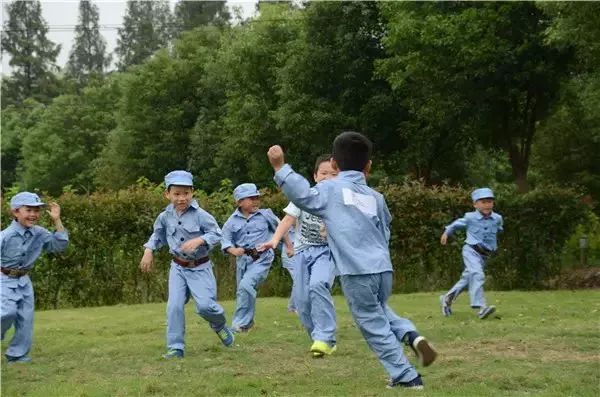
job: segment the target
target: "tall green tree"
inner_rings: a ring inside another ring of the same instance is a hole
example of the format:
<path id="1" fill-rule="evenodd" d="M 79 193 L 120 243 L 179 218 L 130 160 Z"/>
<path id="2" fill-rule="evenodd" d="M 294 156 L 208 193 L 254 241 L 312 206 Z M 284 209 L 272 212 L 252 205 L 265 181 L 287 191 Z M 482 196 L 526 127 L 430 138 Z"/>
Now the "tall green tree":
<path id="1" fill-rule="evenodd" d="M 344 129 L 359 130 L 368 135 L 374 142 L 379 160 L 388 159 L 384 163 L 378 162 L 379 170 L 383 164 L 389 165 L 404 145 L 397 131 L 398 123 L 404 118 L 406 113 L 385 79 L 375 75 L 374 62 L 386 56 L 381 43 L 384 25 L 376 3 L 370 2 L 313 2 L 308 4 L 303 12 L 298 16 L 301 20 L 298 35 L 287 45 L 289 49 L 282 67 L 278 69 L 276 85 L 279 101 L 277 109 L 274 113 L 277 128 L 281 133 L 280 142 L 289 147 L 289 156 L 302 172 L 311 175 L 311 159 L 330 150 L 332 139 Z M 388 168 L 398 171 L 396 166 Z"/>
<path id="2" fill-rule="evenodd" d="M 56 58 L 60 50 L 60 45 L 56 45 L 47 38 L 48 26 L 42 16 L 40 1 L 15 1 L 5 4 L 7 18 L 4 24 L 1 42 L 1 51 L 10 55 L 11 77 L 3 79 L 2 90 L 2 107 L 12 104 L 21 104 L 25 98 L 31 97 L 38 101 L 46 103 L 57 94 L 57 82 L 54 72 L 58 70 L 55 64 Z"/>
<path id="3" fill-rule="evenodd" d="M 140 64 L 157 50 L 161 48 L 167 47 L 172 36 L 172 16 L 170 11 L 168 2 L 164 0 L 152 1 L 145 1 L 129 0 L 127 3 L 127 8 L 124 20 L 123 27 L 118 29 L 118 33 L 117 46 L 115 50 L 118 57 L 118 68 L 123 71 L 130 66 Z"/>
<path id="4" fill-rule="evenodd" d="M 114 115 L 120 94 L 116 79 L 108 79 L 101 84 L 97 83 L 84 88 L 80 95 L 63 95 L 56 97 L 50 105 L 44 109 L 36 124 L 32 126 L 22 140 L 22 158 L 19 176 L 21 184 L 27 189 L 40 189 L 57 195 L 69 184 L 75 189 L 85 193 L 94 189 L 95 160 L 106 143 L 109 133 L 116 125 Z"/>
<path id="5" fill-rule="evenodd" d="M 127 186 L 143 176 L 156 183 L 160 183 L 166 173 L 174 169 L 187 169 L 191 158 L 190 134 L 196 123 L 199 113 L 203 107 L 210 106 L 209 98 L 202 90 L 201 81 L 205 72 L 205 65 L 219 46 L 221 33 L 217 27 L 208 27 L 184 33 L 181 39 L 176 42 L 171 52 L 159 51 L 149 60 L 142 65 L 122 74 L 121 78 L 122 88 L 121 100 L 117 111 L 117 125 L 110 135 L 109 142 L 99 159 L 96 180 L 101 187 L 117 188 Z M 203 156 L 209 155 L 204 151 Z"/>
<path id="6" fill-rule="evenodd" d="M 175 7 L 175 25 L 178 35 L 183 31 L 190 30 L 197 27 L 211 24 L 219 26 L 228 24 L 231 17 L 225 1 L 190 1 L 180 0 Z"/>
<path id="7" fill-rule="evenodd" d="M 550 117 L 540 124 L 540 132 L 535 142 L 534 151 L 534 166 L 543 179 L 581 187 L 596 200 L 600 200 L 600 163 L 598 155 L 600 151 L 600 78 L 600 26 L 596 21 L 600 19 L 600 3 L 588 2 L 537 3 L 553 21 L 547 31 L 547 42 L 562 49 L 573 51 L 575 56 L 568 69 L 569 73 L 562 81 L 560 101 L 553 108 Z"/>
<path id="8" fill-rule="evenodd" d="M 264 160 L 264 154 L 271 143 L 279 141 L 280 137 L 272 111 L 277 108 L 276 79 L 277 71 L 284 63 L 290 42 L 297 36 L 299 24 L 297 18 L 299 11 L 293 10 L 287 5 L 274 5 L 268 4 L 263 7 L 259 18 L 244 25 L 236 27 L 224 37 L 223 42 L 214 60 L 207 67 L 207 73 L 203 80 L 204 85 L 215 99 L 215 103 L 202 108 L 192 135 L 191 169 L 198 174 L 202 173 L 206 175 L 208 186 L 217 188 L 221 179 L 230 178 L 234 184 L 250 180 L 261 185 L 272 182 L 272 174 Z"/>
<path id="9" fill-rule="evenodd" d="M 98 7 L 89 0 L 81 0 L 79 4 L 79 20 L 75 30 L 75 35 L 74 44 L 71 51 L 67 65 L 67 74 L 81 83 L 85 83 L 91 75 L 102 75 L 110 64 L 111 58 L 106 52 L 106 42 L 100 33 L 99 26 L 99 14 Z"/>
<path id="10" fill-rule="evenodd" d="M 22 168 L 22 160 L 23 156 L 22 145 L 23 141 L 29 134 L 38 122 L 43 114 L 45 107 L 44 105 L 28 97 L 23 103 L 18 106 L 11 105 L 6 107 L 0 111 L 0 115 L 2 123 L 2 143 L 0 146 L 0 161 L 2 190 L 7 188 L 18 182 L 17 174 Z"/>
<path id="11" fill-rule="evenodd" d="M 379 71 L 405 99 L 404 103 L 410 111 L 413 122 L 409 135 L 419 141 L 425 135 L 448 133 L 444 139 L 460 143 L 463 150 L 467 150 L 477 141 L 487 147 L 499 147 L 507 153 L 517 188 L 523 192 L 530 188 L 527 178 L 532 144 L 540 122 L 546 117 L 559 92 L 559 83 L 566 73 L 570 53 L 545 44 L 545 33 L 552 21 L 533 3 L 468 3 L 382 3 L 380 7 L 389 20 L 384 45 L 391 57 L 379 63 Z M 425 147 L 431 150 L 432 145 L 425 140 Z"/>

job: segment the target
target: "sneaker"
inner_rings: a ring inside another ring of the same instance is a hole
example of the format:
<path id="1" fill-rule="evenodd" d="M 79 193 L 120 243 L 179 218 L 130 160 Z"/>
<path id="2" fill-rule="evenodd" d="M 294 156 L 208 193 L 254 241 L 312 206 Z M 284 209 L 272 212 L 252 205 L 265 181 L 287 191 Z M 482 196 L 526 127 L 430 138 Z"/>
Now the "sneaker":
<path id="1" fill-rule="evenodd" d="M 337 346 L 335 344 L 331 346 L 327 343 L 323 341 L 321 341 L 315 340 L 310 350 L 314 358 L 318 358 L 322 357 L 326 355 L 330 355 L 336 351 L 337 350 Z"/>
<path id="2" fill-rule="evenodd" d="M 31 357 L 25 355 L 18 357 L 17 357 L 6 355 L 6 357 L 8 361 L 9 364 L 20 363 L 28 363 L 32 361 Z"/>
<path id="3" fill-rule="evenodd" d="M 482 309 L 481 310 L 478 315 L 479 319 L 485 319 L 495 312 L 496 310 L 495 306 L 491 305 L 493 306 L 487 306 Z"/>
<path id="4" fill-rule="evenodd" d="M 232 326 L 231 329 L 234 333 L 248 333 L 254 326 L 254 321 L 253 321 L 248 325 L 243 327 L 241 326 Z"/>
<path id="5" fill-rule="evenodd" d="M 229 347 L 233 345 L 235 339 L 234 334 L 231 329 L 229 329 L 226 325 L 224 328 L 217 332 L 216 331 L 217 335 L 223 344 L 224 346 Z"/>
<path id="6" fill-rule="evenodd" d="M 445 316 L 450 316 L 452 313 L 451 307 L 451 303 L 448 302 L 445 295 L 440 295 L 440 297 L 439 298 L 442 310 L 442 314 Z"/>
<path id="7" fill-rule="evenodd" d="M 388 384 L 387 383 L 387 388 L 401 387 L 414 390 L 423 390 L 424 386 L 420 375 L 417 376 L 417 377 L 412 380 L 408 382 L 402 382 L 398 380 L 390 380 Z"/>
<path id="8" fill-rule="evenodd" d="M 411 341 L 409 345 L 417 357 L 419 362 L 422 366 L 426 367 L 432 364 L 435 360 L 437 356 L 437 353 L 429 342 L 422 336 L 418 336 Z"/>
<path id="9" fill-rule="evenodd" d="M 162 357 L 166 359 L 182 358 L 184 357 L 184 353 L 183 350 L 177 349 L 171 349 L 166 353 L 162 356 Z"/>

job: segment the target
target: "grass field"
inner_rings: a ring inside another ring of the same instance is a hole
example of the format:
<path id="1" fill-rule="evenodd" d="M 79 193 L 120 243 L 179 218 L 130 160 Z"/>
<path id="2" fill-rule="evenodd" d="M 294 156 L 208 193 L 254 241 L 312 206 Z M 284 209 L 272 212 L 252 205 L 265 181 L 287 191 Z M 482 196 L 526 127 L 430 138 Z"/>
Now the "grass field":
<path id="1" fill-rule="evenodd" d="M 492 292 L 487 293 L 488 301 L 498 306 L 498 318 L 480 321 L 467 306 L 467 296 L 462 296 L 454 307 L 455 315 L 449 318 L 442 317 L 438 308 L 437 294 L 425 293 L 393 296 L 390 303 L 400 315 L 410 318 L 438 349 L 439 359 L 431 367 L 419 369 L 427 388 L 421 392 L 385 388 L 386 373 L 369 349 L 354 325 L 343 297 L 336 296 L 338 315 L 338 350 L 333 356 L 323 359 L 312 359 L 307 352 L 311 343 L 295 315 L 286 312 L 286 298 L 259 298 L 255 329 L 248 334 L 238 335 L 234 348 L 224 348 L 208 325 L 193 312 L 193 303 L 187 306 L 186 357 L 182 360 L 164 361 L 165 303 L 37 312 L 31 364 L 8 364 L 2 359 L 2 396 L 213 396 L 228 395 L 251 396 L 386 396 L 399 395 L 446 396 L 600 396 L 600 291 Z M 224 305 L 230 318 L 234 303 L 228 300 Z M 11 333 L 1 347 L 6 349 Z"/>

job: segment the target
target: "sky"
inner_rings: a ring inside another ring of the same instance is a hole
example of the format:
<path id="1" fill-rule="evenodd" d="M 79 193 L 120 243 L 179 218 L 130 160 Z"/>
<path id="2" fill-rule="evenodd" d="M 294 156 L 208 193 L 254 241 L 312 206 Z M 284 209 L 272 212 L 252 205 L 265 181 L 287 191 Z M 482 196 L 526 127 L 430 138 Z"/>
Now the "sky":
<path id="1" fill-rule="evenodd" d="M 66 64 L 74 38 L 74 28 L 78 21 L 78 8 L 79 0 L 64 0 L 60 1 L 48 0 L 41 0 L 43 17 L 49 27 L 48 38 L 56 44 L 61 44 L 61 50 L 57 58 L 57 65 L 62 68 Z M 106 41 L 108 52 L 113 53 L 117 43 L 117 29 L 122 25 L 122 21 L 126 8 L 126 0 L 119 1 L 93 0 L 99 9 L 99 18 L 100 32 Z M 242 17 L 246 18 L 254 15 L 256 0 L 237 0 L 235 1 L 227 1 L 229 8 L 240 7 Z M 8 54 L 2 54 L 2 74 L 10 74 L 9 58 Z M 6 16 L 5 5 L 11 1 L 5 0 L 0 0 L 2 6 L 1 21 L 3 27 Z M 172 8 L 177 1 L 170 0 Z M 113 54 L 113 65 L 117 57 Z"/>

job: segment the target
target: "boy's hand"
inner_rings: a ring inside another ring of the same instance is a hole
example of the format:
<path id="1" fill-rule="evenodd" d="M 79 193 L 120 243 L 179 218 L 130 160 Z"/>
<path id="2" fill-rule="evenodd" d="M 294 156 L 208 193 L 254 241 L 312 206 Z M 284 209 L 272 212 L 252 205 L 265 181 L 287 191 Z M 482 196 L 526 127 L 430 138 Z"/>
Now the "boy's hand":
<path id="1" fill-rule="evenodd" d="M 199 238 L 192 239 L 185 242 L 180 246 L 181 249 L 186 252 L 192 252 L 202 245 L 206 243 L 205 242 L 201 237 L 197 237 Z"/>
<path id="2" fill-rule="evenodd" d="M 444 232 L 441 237 L 440 240 L 440 242 L 442 245 L 446 245 L 447 243 L 447 241 L 448 237 L 446 233 Z"/>
<path id="3" fill-rule="evenodd" d="M 273 240 L 270 240 L 270 241 L 263 243 L 257 245 L 256 248 L 258 252 L 263 252 L 269 249 L 275 249 L 277 246 L 278 244 L 279 243 Z"/>
<path id="4" fill-rule="evenodd" d="M 282 148 L 278 145 L 274 145 L 269 148 L 267 155 L 271 164 L 276 172 L 280 170 L 283 166 L 285 164 L 284 159 L 284 154 Z"/>
<path id="5" fill-rule="evenodd" d="M 295 253 L 293 246 L 287 246 L 285 247 L 286 251 L 286 254 L 288 257 L 289 258 L 293 257 Z"/>
<path id="6" fill-rule="evenodd" d="M 54 222 L 58 220 L 60 220 L 60 216 L 61 210 L 59 205 L 55 202 L 51 202 L 48 204 L 50 209 L 46 211 Z"/>
<path id="7" fill-rule="evenodd" d="M 152 270 L 153 262 L 153 254 L 152 250 L 148 249 L 146 249 L 140 263 L 140 268 L 142 272 L 146 273 L 151 271 Z"/>
<path id="8" fill-rule="evenodd" d="M 245 252 L 244 248 L 238 247 L 231 247 L 227 249 L 227 251 L 228 253 L 237 257 L 243 256 L 245 253 Z"/>

